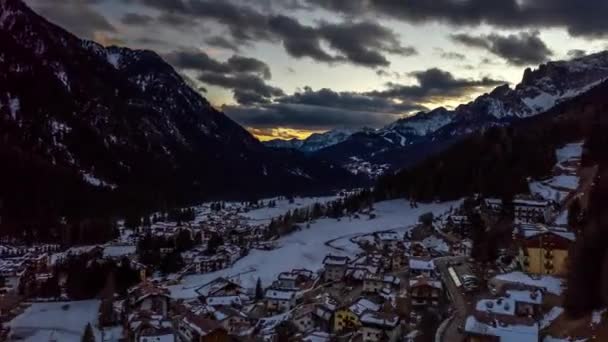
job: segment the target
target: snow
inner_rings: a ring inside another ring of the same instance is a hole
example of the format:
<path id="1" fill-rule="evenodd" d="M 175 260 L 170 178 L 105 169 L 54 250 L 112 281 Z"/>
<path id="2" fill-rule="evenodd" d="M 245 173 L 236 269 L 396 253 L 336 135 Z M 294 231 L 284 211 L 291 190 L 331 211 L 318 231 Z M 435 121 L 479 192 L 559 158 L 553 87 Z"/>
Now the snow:
<path id="1" fill-rule="evenodd" d="M 565 338 L 558 338 L 550 336 L 546 336 L 543 340 L 543 342 L 584 342 L 588 340 L 586 338 L 578 339 L 574 339 L 569 337 Z"/>
<path id="2" fill-rule="evenodd" d="M 444 240 L 433 235 L 426 238 L 422 241 L 422 243 L 426 248 L 434 250 L 437 252 L 442 253 L 449 253 L 450 249 L 448 245 Z"/>
<path id="3" fill-rule="evenodd" d="M 12 120 L 16 120 L 17 116 L 17 112 L 20 110 L 20 101 L 18 97 L 12 98 L 9 96 L 8 105 Z"/>
<path id="4" fill-rule="evenodd" d="M 517 271 L 512 273 L 501 274 L 497 275 L 494 279 L 510 282 L 519 283 L 527 285 L 539 287 L 544 288 L 549 292 L 557 295 L 561 294 L 563 290 L 562 286 L 563 284 L 563 280 L 552 276 L 548 276 L 532 277 L 522 272 Z"/>
<path id="5" fill-rule="evenodd" d="M 79 342 L 85 330 L 87 323 L 91 324 L 97 337 L 96 340 L 100 340 L 100 334 L 95 327 L 98 317 L 98 313 L 100 304 L 100 300 L 86 300 L 82 301 L 41 303 L 34 303 L 21 314 L 8 323 L 11 328 L 14 335 L 22 337 L 22 340 L 26 342 L 47 342 L 53 340 L 65 342 Z"/>
<path id="6" fill-rule="evenodd" d="M 552 179 L 544 182 L 538 181 L 534 181 L 529 183 L 530 193 L 539 195 L 543 198 L 547 200 L 555 200 L 560 201 L 564 199 L 568 194 L 568 192 L 556 189 L 552 187 L 551 182 L 552 184 Z"/>
<path id="7" fill-rule="evenodd" d="M 564 312 L 564 308 L 557 306 L 556 307 L 552 307 L 551 310 L 544 315 L 540 323 L 540 328 L 543 329 L 551 325 L 552 322 Z"/>
<path id="8" fill-rule="evenodd" d="M 570 190 L 574 190 L 578 188 L 579 179 L 578 176 L 570 175 L 560 175 L 553 177 L 553 178 L 549 183 L 550 186 L 569 189 Z"/>
<path id="9" fill-rule="evenodd" d="M 134 254 L 136 253 L 136 246 L 132 245 L 114 245 L 110 246 L 106 246 L 103 251 L 104 258 L 105 257 L 119 257 Z"/>
<path id="10" fill-rule="evenodd" d="M 253 250 L 246 256 L 242 258 L 229 268 L 206 274 L 192 275 L 184 277 L 181 284 L 169 286 L 173 298 L 197 298 L 196 288 L 219 277 L 227 277 L 247 288 L 254 288 L 258 277 L 266 287 L 282 272 L 297 268 L 305 268 L 315 271 L 321 269 L 323 260 L 327 254 L 340 255 L 354 257 L 356 253 L 361 251 L 356 243 L 351 242 L 349 237 L 392 229 L 410 229 L 412 225 L 416 224 L 420 215 L 427 212 L 433 212 L 437 215 L 446 212 L 452 207 L 459 205 L 460 201 L 440 203 L 421 204 L 416 208 L 410 208 L 406 200 L 394 200 L 375 203 L 376 219 L 370 220 L 365 217 L 357 218 L 343 218 L 339 221 L 327 218 L 311 223 L 310 228 L 306 228 L 278 239 L 278 248 L 269 251 Z M 265 210 L 260 213 L 253 213 L 260 218 L 267 218 L 269 213 Z M 338 240 L 339 245 L 335 244 Z"/>
<path id="11" fill-rule="evenodd" d="M 94 175 L 92 173 L 84 172 L 86 171 L 81 171 L 82 176 L 84 181 L 90 184 L 91 185 L 98 187 L 106 187 L 111 189 L 115 189 L 117 186 L 114 184 L 105 182 L 105 181 L 98 178 Z"/>
<path id="12" fill-rule="evenodd" d="M 523 98 L 522 101 L 532 110 L 537 113 L 543 112 L 554 106 L 559 98 L 559 96 L 541 91 L 536 97 L 532 98 Z"/>
<path id="13" fill-rule="evenodd" d="M 66 71 L 59 71 L 55 73 L 56 76 L 62 83 L 66 88 L 69 92 L 70 89 L 70 86 L 67 75 L 65 72 Z"/>
<path id="14" fill-rule="evenodd" d="M 452 121 L 452 112 L 445 110 L 438 109 L 427 113 L 420 113 L 413 116 L 402 119 L 395 122 L 386 127 L 383 131 L 393 131 L 402 137 L 401 133 L 413 133 L 419 136 L 422 136 L 430 134 L 451 123 Z M 402 145 L 403 141 L 401 141 Z"/>
<path id="15" fill-rule="evenodd" d="M 465 322 L 465 331 L 486 335 L 497 336 L 501 342 L 537 342 L 539 338 L 538 333 L 538 325 L 534 324 L 529 326 L 525 325 L 502 325 L 499 323 L 492 325 L 479 321 L 473 316 L 468 316 Z"/>
<path id="16" fill-rule="evenodd" d="M 283 215 L 288 211 L 300 208 L 312 207 L 316 203 L 324 204 L 333 201 L 338 198 L 335 196 L 326 196 L 322 197 L 298 197 L 294 198 L 293 203 L 289 203 L 289 199 L 279 199 L 275 198 L 267 199 L 276 201 L 276 207 L 266 207 L 249 211 L 240 215 L 252 221 L 249 223 L 269 223 L 271 219 Z M 263 200 L 265 203 L 267 200 Z"/>
<path id="17" fill-rule="evenodd" d="M 577 159 L 581 157 L 582 153 L 582 147 L 583 143 L 571 143 L 566 145 L 562 148 L 556 150 L 556 155 L 558 163 L 562 163 L 573 159 Z"/>
<path id="18" fill-rule="evenodd" d="M 595 326 L 601 323 L 602 319 L 602 317 L 606 311 L 607 309 L 603 308 L 605 309 L 595 310 L 592 312 L 591 325 L 591 326 Z"/>
<path id="19" fill-rule="evenodd" d="M 116 70 L 117 68 L 118 70 L 121 57 L 122 56 L 118 53 L 108 53 L 106 57 L 109 64 L 110 63 Z"/>

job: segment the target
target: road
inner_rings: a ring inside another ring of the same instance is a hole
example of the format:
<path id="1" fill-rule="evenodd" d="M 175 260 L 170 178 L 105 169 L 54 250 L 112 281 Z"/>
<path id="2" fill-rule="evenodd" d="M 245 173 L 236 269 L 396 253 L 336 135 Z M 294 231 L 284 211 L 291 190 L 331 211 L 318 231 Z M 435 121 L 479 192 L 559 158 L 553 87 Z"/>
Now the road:
<path id="1" fill-rule="evenodd" d="M 457 287 L 449 274 L 448 268 L 451 261 L 466 262 L 467 257 L 461 256 L 448 256 L 434 259 L 434 262 L 438 269 L 449 298 L 454 309 L 452 317 L 447 324 L 441 337 L 441 341 L 452 342 L 464 341 L 464 335 L 459 332 L 458 327 L 463 325 L 467 314 L 467 300 L 461 288 Z"/>

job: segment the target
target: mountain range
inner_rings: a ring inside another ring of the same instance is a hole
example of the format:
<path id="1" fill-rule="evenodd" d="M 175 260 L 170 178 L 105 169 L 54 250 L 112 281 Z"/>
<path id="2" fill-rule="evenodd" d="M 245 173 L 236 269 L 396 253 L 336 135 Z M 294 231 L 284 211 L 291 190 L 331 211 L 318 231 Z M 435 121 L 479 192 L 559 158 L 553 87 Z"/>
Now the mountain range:
<path id="1" fill-rule="evenodd" d="M 268 149 L 247 131 L 210 105 L 208 101 L 190 87 L 175 70 L 154 52 L 117 47 L 104 47 L 92 41 L 82 40 L 38 15 L 19 0 L 0 0 L 0 156 L 3 166 L 0 172 L 0 199 L 4 200 L 6 212 L 17 214 L 19 208 L 43 207 L 52 211 L 85 210 L 87 199 L 103 197 L 118 198 L 123 205 L 131 206 L 141 201 L 167 205 L 217 197 L 256 197 L 270 194 L 316 192 L 355 184 L 357 179 L 340 167 L 295 151 Z"/>
<path id="2" fill-rule="evenodd" d="M 475 132 L 495 126 L 505 126 L 522 119 L 534 116 L 547 111 L 560 103 L 584 93 L 608 78 L 608 52 L 601 52 L 568 61 L 555 61 L 540 65 L 536 70 L 526 69 L 521 82 L 512 88 L 507 85 L 499 86 L 489 93 L 481 95 L 474 100 L 450 110 L 442 107 L 400 119 L 380 129 L 375 130 L 367 128 L 361 130 L 339 135 L 332 131 L 315 135 L 303 141 L 292 140 L 287 143 L 272 141 L 266 142 L 267 146 L 274 147 L 293 148 L 338 163 L 354 173 L 363 173 L 373 176 L 410 166 Z M 312 145 L 309 140 L 315 141 Z"/>

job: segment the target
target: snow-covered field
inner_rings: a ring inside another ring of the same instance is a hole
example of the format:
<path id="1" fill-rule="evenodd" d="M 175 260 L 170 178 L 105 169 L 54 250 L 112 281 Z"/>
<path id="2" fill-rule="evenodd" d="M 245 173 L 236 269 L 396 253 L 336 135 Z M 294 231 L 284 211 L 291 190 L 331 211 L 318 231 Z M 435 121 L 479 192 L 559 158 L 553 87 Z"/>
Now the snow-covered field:
<path id="1" fill-rule="evenodd" d="M 431 212 L 438 215 L 461 203 L 457 201 L 443 203 L 419 204 L 418 208 L 411 208 L 405 200 L 394 200 L 376 203 L 375 208 L 376 218 L 371 220 L 364 215 L 357 219 L 342 218 L 339 222 L 335 219 L 321 219 L 311 223 L 310 228 L 305 228 L 278 240 L 279 248 L 269 251 L 253 250 L 245 257 L 236 262 L 232 267 L 208 274 L 185 276 L 181 284 L 169 287 L 174 298 L 193 298 L 197 296 L 195 289 L 200 286 L 218 277 L 229 277 L 244 286 L 250 288 L 254 287 L 259 276 L 264 285 L 270 285 L 279 273 L 296 268 L 305 268 L 316 271 L 322 267 L 322 261 L 326 254 L 345 255 L 353 256 L 359 251 L 358 247 L 347 238 L 361 234 L 392 229 L 406 230 L 410 226 L 416 223 L 420 215 L 427 212 Z M 331 245 L 325 245 L 327 241 L 332 241 Z"/>
<path id="2" fill-rule="evenodd" d="M 100 300 L 85 300 L 83 301 L 41 303 L 34 303 L 21 314 L 15 318 L 9 323 L 13 335 L 23 341 L 28 342 L 46 342 L 50 341 L 73 342 L 80 342 L 87 324 L 90 323 L 94 330 L 96 336 L 96 340 L 100 340 L 100 333 L 94 328 L 97 322 Z"/>
<path id="3" fill-rule="evenodd" d="M 276 200 L 276 206 L 271 208 L 263 208 L 257 209 L 241 214 L 241 216 L 249 219 L 250 223 L 269 223 L 272 218 L 280 216 L 290 210 L 309 207 L 317 203 L 322 204 L 333 201 L 339 197 L 336 196 L 326 196 L 322 197 L 295 197 L 293 203 L 289 203 L 288 199 L 270 199 L 262 200 L 262 202 L 267 202 L 270 200 Z"/>

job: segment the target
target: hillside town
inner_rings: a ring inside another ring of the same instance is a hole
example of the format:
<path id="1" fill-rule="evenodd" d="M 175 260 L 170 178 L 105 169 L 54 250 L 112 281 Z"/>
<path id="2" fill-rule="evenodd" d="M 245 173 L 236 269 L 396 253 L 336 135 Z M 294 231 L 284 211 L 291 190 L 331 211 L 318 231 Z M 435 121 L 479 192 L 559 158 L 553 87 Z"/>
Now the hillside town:
<path id="1" fill-rule="evenodd" d="M 139 342 L 208 341 L 505 341 L 570 341 L 581 336 L 567 336 L 559 325 L 564 310 L 560 304 L 569 268 L 569 254 L 579 233 L 567 223 L 573 218 L 567 212 L 583 195 L 584 178 L 579 180 L 580 144 L 571 144 L 560 150 L 553 180 L 530 181 L 531 192 L 508 199 L 472 197 L 460 201 L 441 212 L 420 212 L 411 224 L 388 228 L 379 226 L 381 211 L 378 203 L 327 220 L 353 226 L 360 221 L 373 228 L 324 242 L 330 252 L 320 257 L 321 264 L 289 269 L 269 269 L 275 266 L 260 264 L 256 270 L 212 276 L 232 269 L 250 255 L 280 250 L 282 239 L 312 228 L 318 216 L 325 217 L 336 200 L 344 199 L 346 195 L 312 199 L 281 198 L 249 203 L 210 203 L 180 212 L 177 222 L 156 215 L 133 224 L 122 220 L 118 225 L 119 236 L 110 243 L 66 248 L 58 244 L 19 245 L 16 241 L 3 241 L 0 247 L 2 341 L 135 341 Z M 278 223 L 288 217 L 300 216 L 305 220 L 284 231 Z M 589 329 L 593 331 L 603 319 L 603 310 L 590 317 Z M 402 201 L 402 210 L 425 205 L 414 201 Z M 269 272 L 272 278 L 248 281 Z M 194 277 L 207 277 L 205 281 L 187 283 Z M 575 181 L 562 182 L 569 177 Z"/>

